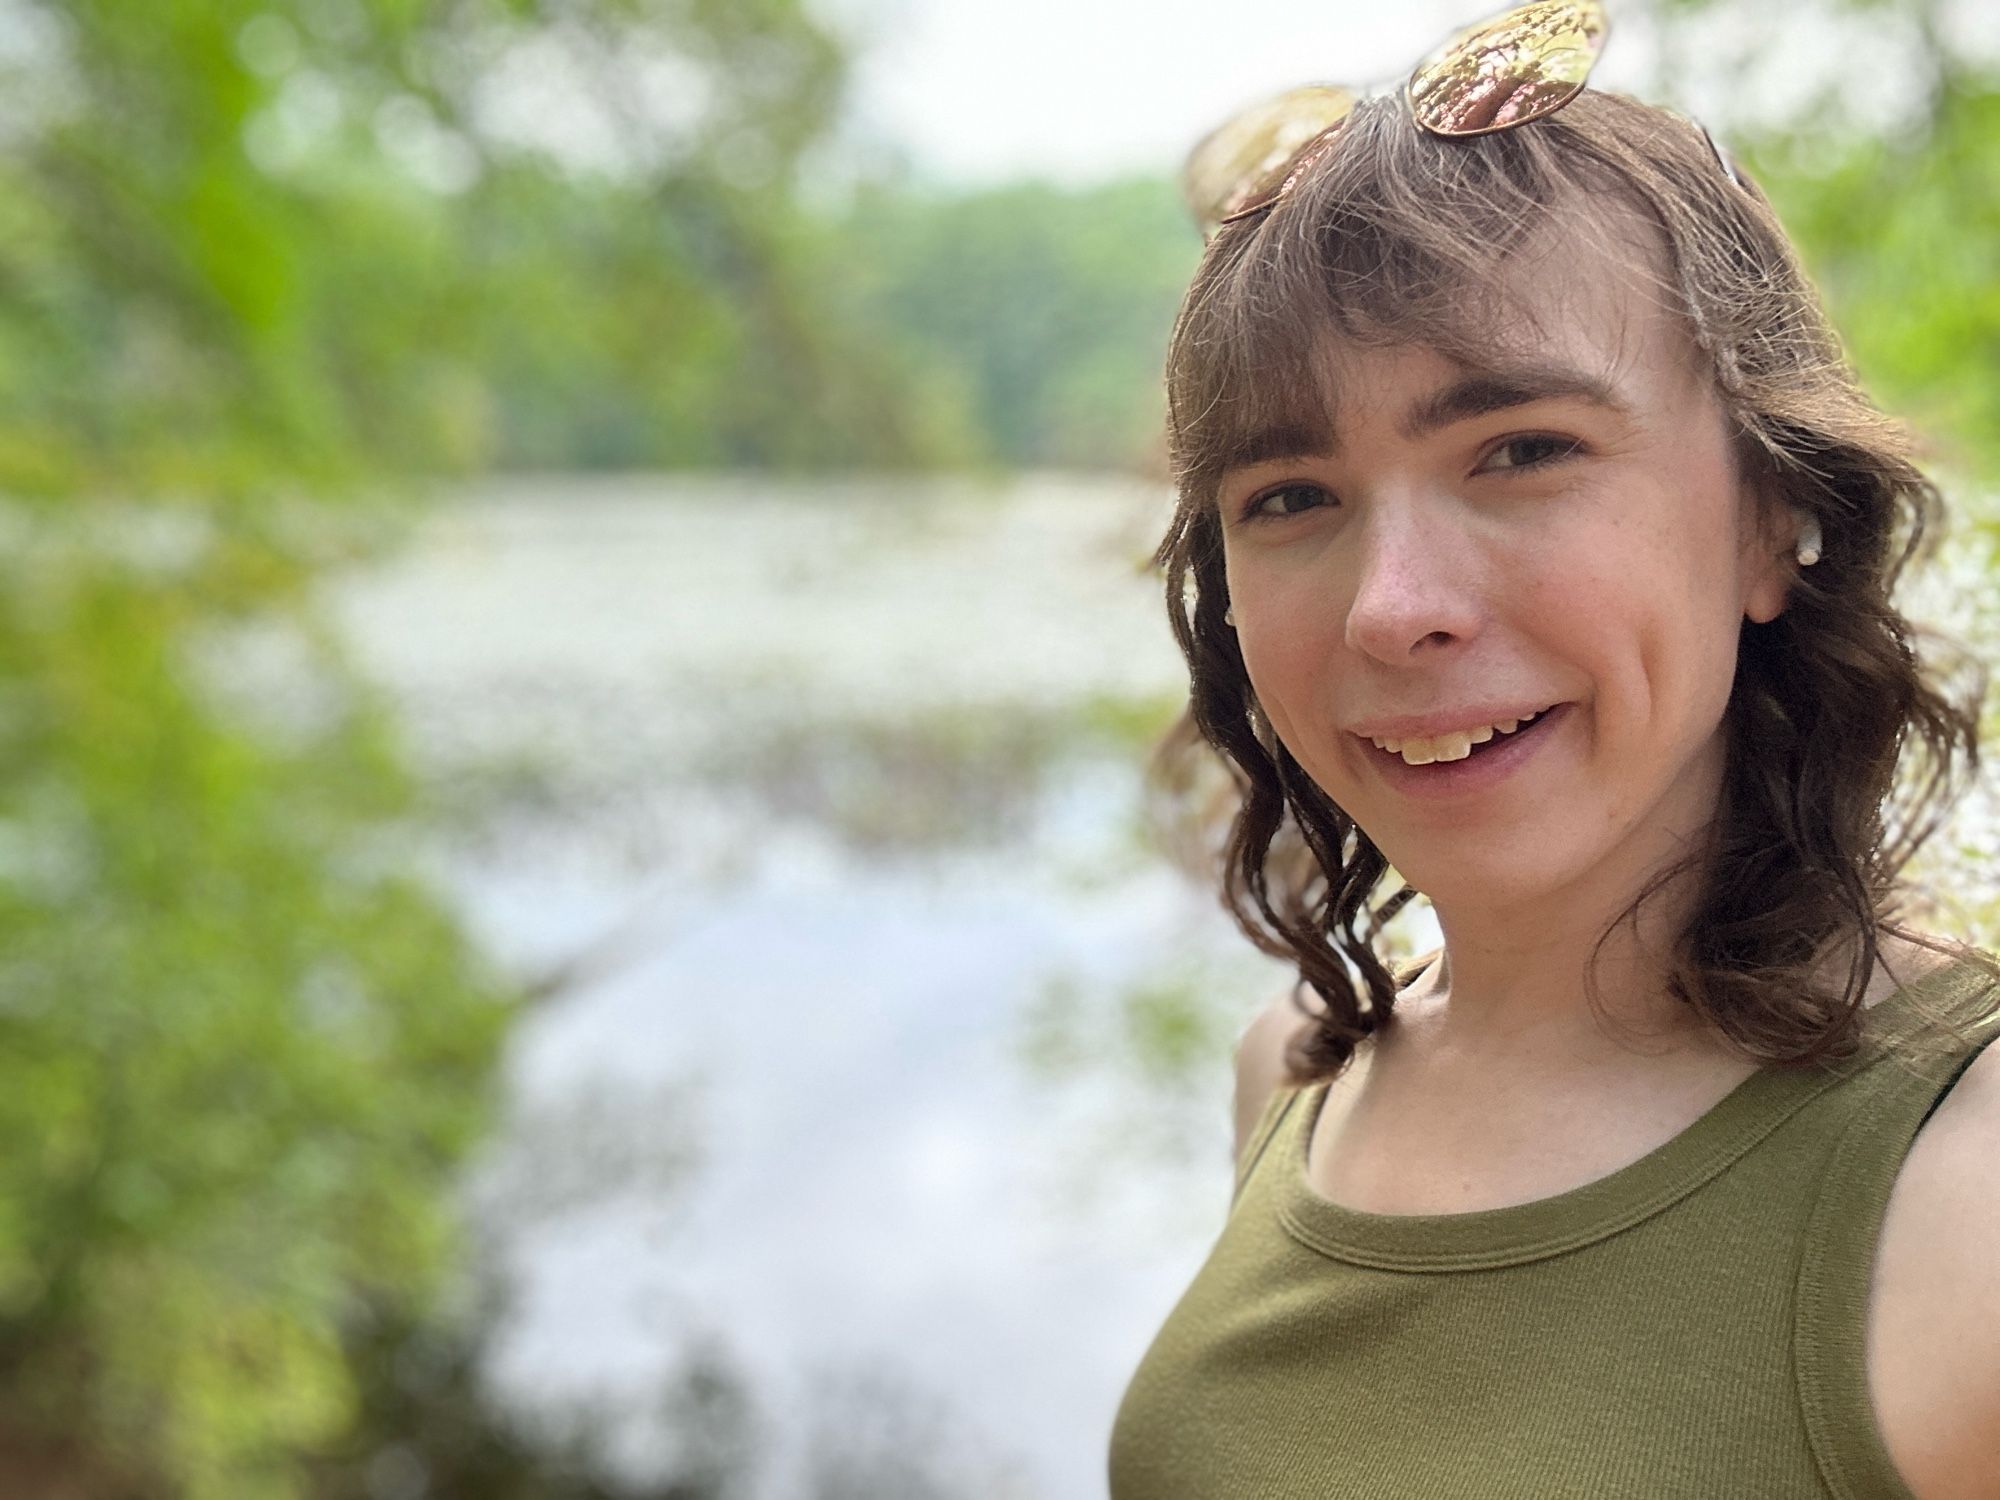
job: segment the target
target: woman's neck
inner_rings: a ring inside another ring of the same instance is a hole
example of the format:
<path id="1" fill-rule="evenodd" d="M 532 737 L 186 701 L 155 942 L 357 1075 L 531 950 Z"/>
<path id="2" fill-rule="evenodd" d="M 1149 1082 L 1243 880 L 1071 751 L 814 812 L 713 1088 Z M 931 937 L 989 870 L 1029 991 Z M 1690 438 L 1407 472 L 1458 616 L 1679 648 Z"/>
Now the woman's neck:
<path id="1" fill-rule="evenodd" d="M 1439 960 L 1425 969 L 1398 998 L 1398 1028 L 1406 1041 L 1437 1060 L 1463 1060 L 1504 1072 L 1512 1067 L 1616 1070 L 1665 1054 L 1731 1050 L 1707 1020 L 1673 995 L 1668 986 L 1664 919 L 1645 925 L 1636 937 L 1627 923 L 1603 943 L 1593 974 L 1599 1005 L 1594 1011 L 1585 992 L 1585 973 L 1602 927 L 1522 932 L 1469 939 L 1442 922 L 1446 941 Z M 1864 1005 L 1875 1004 L 1899 987 L 1951 959 L 1916 942 L 1882 932 L 1876 965 L 1864 994 Z M 1815 972 L 1820 986 L 1840 992 L 1848 985 L 1852 956 L 1844 951 L 1825 954 Z"/>

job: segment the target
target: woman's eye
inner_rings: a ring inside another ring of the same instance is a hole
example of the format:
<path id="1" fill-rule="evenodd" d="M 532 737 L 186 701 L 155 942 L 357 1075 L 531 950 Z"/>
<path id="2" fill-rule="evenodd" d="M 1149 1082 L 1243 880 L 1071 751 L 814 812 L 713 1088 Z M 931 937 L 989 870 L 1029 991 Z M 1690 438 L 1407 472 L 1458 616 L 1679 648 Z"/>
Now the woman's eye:
<path id="1" fill-rule="evenodd" d="M 1265 491 L 1245 507 L 1246 519 L 1295 515 L 1317 507 L 1322 500 L 1330 500 L 1331 496 L 1319 486 L 1308 484 L 1291 484 Z"/>
<path id="2" fill-rule="evenodd" d="M 1505 440 L 1493 450 L 1485 467 L 1520 470 L 1536 468 L 1569 456 L 1582 446 L 1576 440 L 1547 434 L 1531 434 Z"/>

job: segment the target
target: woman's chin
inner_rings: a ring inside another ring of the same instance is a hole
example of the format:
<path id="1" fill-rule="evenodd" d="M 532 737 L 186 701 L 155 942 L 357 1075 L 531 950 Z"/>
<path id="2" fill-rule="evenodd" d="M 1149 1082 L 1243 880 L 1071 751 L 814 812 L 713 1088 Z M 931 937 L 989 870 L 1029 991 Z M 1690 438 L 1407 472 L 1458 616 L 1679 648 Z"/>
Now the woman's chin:
<path id="1" fill-rule="evenodd" d="M 1391 858 L 1396 872 L 1440 911 L 1527 908 L 1556 895 L 1568 883 L 1544 849 L 1533 857 L 1495 858 L 1487 850 L 1473 853 L 1429 852 L 1406 865 Z"/>

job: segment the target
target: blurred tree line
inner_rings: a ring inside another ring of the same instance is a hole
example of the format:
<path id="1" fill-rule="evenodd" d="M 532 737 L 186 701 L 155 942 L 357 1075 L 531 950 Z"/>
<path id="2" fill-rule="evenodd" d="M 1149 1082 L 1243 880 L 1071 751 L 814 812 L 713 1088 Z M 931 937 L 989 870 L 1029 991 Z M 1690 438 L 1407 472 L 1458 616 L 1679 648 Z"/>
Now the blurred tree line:
<path id="1" fill-rule="evenodd" d="M 894 468 L 1157 465 L 1160 355 L 1198 245 L 1167 176 L 1070 191 L 1034 184 L 952 193 L 890 178 L 823 192 L 846 72 L 839 42 L 791 0 L 0 0 L 0 898 L 0 1493 L 43 1496 L 337 1497 L 399 1492 L 563 1497 L 613 1493 L 580 1457 L 528 1451 L 484 1413 L 471 1372 L 476 1349 L 434 1305 L 465 1260 L 450 1209 L 465 1157 L 489 1123 L 494 1062 L 526 987 L 492 969 L 420 870 L 428 803 L 386 703 L 348 664 L 316 590 L 328 571 L 396 545 L 425 476 L 538 467 Z M 1957 47 L 1931 0 L 1865 7 L 1905 23 L 1932 70 L 1912 126 L 1886 138 L 1843 130 L 1837 101 L 1739 144 L 1802 239 L 1870 381 L 1990 476 L 2000 463 L 2000 66 Z M 698 1424 L 737 1434 L 743 1418 L 724 1371 L 690 1376 Z M 727 1494 L 731 1474 L 710 1465 L 657 1493 Z M 1697 0 L 1661 0 L 1669 25 L 1704 8 Z"/>
<path id="2" fill-rule="evenodd" d="M 411 514 L 412 477 L 529 462 L 877 463 L 933 451 L 924 394 L 816 289 L 812 230 L 791 203 L 800 160 L 837 105 L 842 55 L 793 0 L 6 0 L 0 9 L 0 837 L 0 1494 L 25 1496 L 600 1495 L 606 1482 L 563 1452 L 532 1451 L 495 1425 L 470 1377 L 479 1323 L 437 1311 L 465 1263 L 453 1209 L 463 1162 L 488 1125 L 497 1050 L 528 989 L 489 964 L 423 871 L 428 803 L 384 699 L 351 668 L 316 588 L 329 569 L 393 547 Z M 732 1432 L 727 1381 L 693 1372 L 693 1426 Z M 698 1466 L 657 1494 L 721 1495 L 733 1476 Z"/>
<path id="3" fill-rule="evenodd" d="M 1700 74 L 1708 92 L 1750 101 L 1791 95 L 1802 72 L 1812 83 L 1779 119 L 1752 117 L 1729 142 L 1765 187 L 1824 293 L 1866 385 L 1890 409 L 1913 420 L 1952 471 L 1987 483 L 2000 474 L 2000 30 L 1990 9 L 1937 0 L 1797 0 L 1768 12 L 1767 28 L 1753 34 L 1708 23 L 1731 21 L 1721 0 L 1646 0 L 1666 40 L 1662 86 L 1673 96 Z M 1822 59 L 1816 75 L 1801 59 Z"/>

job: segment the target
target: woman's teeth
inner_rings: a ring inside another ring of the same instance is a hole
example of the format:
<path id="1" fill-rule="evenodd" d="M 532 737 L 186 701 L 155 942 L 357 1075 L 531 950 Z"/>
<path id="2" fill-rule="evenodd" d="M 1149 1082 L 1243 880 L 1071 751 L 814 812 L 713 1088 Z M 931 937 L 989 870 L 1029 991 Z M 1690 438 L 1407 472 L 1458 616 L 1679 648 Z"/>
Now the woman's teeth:
<path id="1" fill-rule="evenodd" d="M 1472 746 L 1492 739 L 1497 734 L 1510 734 L 1541 716 L 1546 709 L 1515 719 L 1503 719 L 1493 724 L 1433 737 L 1398 740 L 1377 738 L 1373 742 L 1377 747 L 1393 753 L 1399 753 L 1407 764 L 1418 765 L 1462 759 L 1470 755 Z"/>

